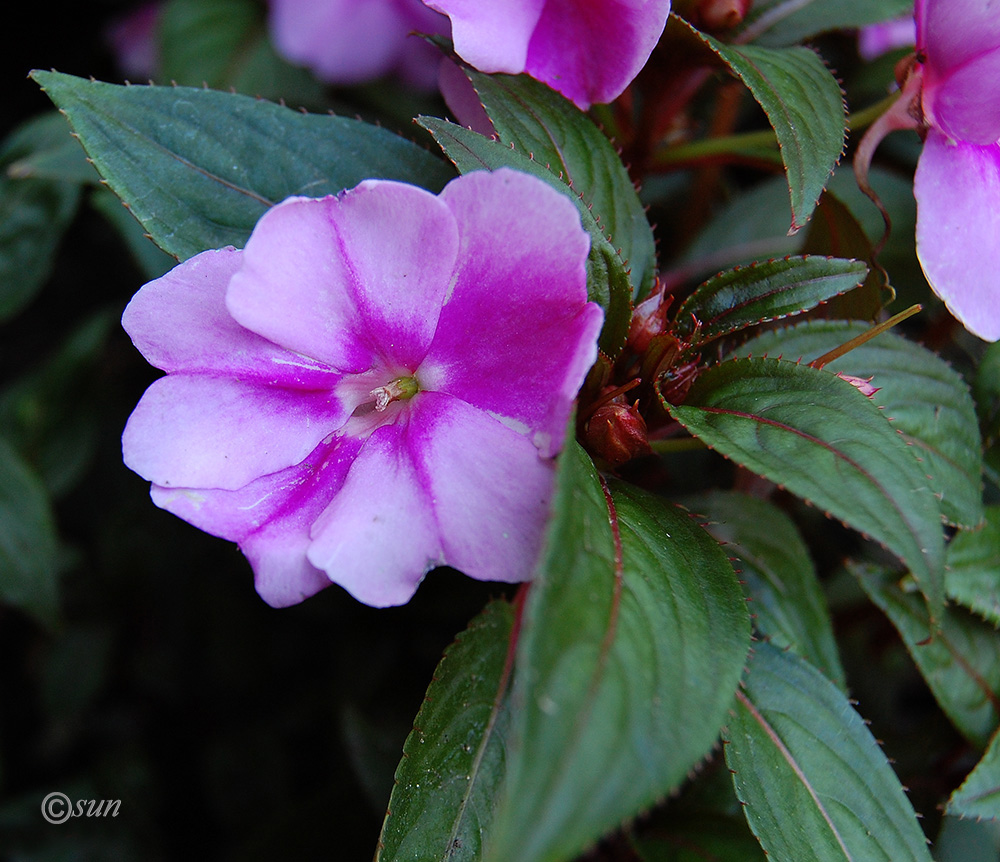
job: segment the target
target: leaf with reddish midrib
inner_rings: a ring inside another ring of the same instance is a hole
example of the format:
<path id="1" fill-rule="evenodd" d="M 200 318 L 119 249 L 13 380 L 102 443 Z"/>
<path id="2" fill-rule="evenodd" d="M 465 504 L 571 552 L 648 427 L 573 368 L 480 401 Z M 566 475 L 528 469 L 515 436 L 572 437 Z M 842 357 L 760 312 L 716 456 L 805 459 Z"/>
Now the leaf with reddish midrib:
<path id="1" fill-rule="evenodd" d="M 681 304 L 675 315 L 682 333 L 692 333 L 695 319 L 699 324 L 698 343 L 730 334 L 760 323 L 799 314 L 858 286 L 867 276 L 867 265 L 860 261 L 812 256 L 796 256 L 756 263 L 722 272 L 702 284 Z"/>
<path id="2" fill-rule="evenodd" d="M 479 96 L 503 145 L 513 144 L 522 152 L 530 153 L 533 161 L 544 166 L 581 197 L 581 201 L 595 216 L 603 233 L 620 253 L 628 269 L 634 295 L 640 299 L 652 289 L 656 266 L 654 237 L 644 209 L 631 179 L 612 143 L 587 115 L 566 98 L 546 85 L 526 75 L 484 74 L 468 68 L 466 72 Z"/>
<path id="3" fill-rule="evenodd" d="M 536 862 L 568 859 L 675 788 L 715 742 L 740 674 L 749 641 L 749 615 L 737 579 L 723 549 L 680 508 L 616 480 L 603 485 L 587 455 L 575 444 L 561 456 L 560 473 L 546 548 L 526 603 L 516 662 L 506 775 L 486 860 Z"/>
<path id="4" fill-rule="evenodd" d="M 491 824 L 496 795 L 503 774 L 505 736 L 509 715 L 508 698 L 510 641 L 513 633 L 514 611 L 509 603 L 499 600 L 490 603 L 449 648 L 436 669 L 425 700 L 406 741 L 375 857 L 378 862 L 418 859 L 457 862 L 481 859 L 483 840 Z"/>
<path id="5" fill-rule="evenodd" d="M 706 370 L 691 388 L 683 405 L 663 405 L 695 436 L 730 459 L 776 483 L 886 546 L 909 566 L 927 600 L 932 619 L 939 619 L 944 605 L 944 544 L 937 501 L 910 447 L 875 405 L 850 382 L 826 371 L 774 358 L 732 359 Z"/>
<path id="6" fill-rule="evenodd" d="M 852 564 L 848 567 L 858 579 L 871 600 L 880 607 L 896 628 L 914 661 L 942 709 L 962 733 L 977 746 L 984 747 L 1000 720 L 1000 637 L 994 627 L 959 607 L 951 606 L 946 608 L 932 637 L 925 637 L 929 626 L 926 608 L 917 596 L 904 591 L 890 574 L 876 567 Z"/>
<path id="7" fill-rule="evenodd" d="M 803 659 L 765 642 L 755 645 L 744 682 L 726 731 L 725 756 L 748 822 L 772 862 L 864 862 L 890 859 L 894 862 L 931 862 L 924 835 L 901 785 L 873 736 L 844 696 L 833 684 Z"/>

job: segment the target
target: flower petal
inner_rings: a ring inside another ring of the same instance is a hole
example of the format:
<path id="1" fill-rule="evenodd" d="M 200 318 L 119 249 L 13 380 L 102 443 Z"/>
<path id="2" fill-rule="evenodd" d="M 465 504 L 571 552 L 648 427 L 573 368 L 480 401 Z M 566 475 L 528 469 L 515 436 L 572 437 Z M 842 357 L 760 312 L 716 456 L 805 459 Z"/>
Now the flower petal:
<path id="1" fill-rule="evenodd" d="M 291 198 L 264 214 L 247 243 L 242 268 L 232 277 L 226 301 L 233 317 L 243 325 L 288 348 L 327 363 L 344 372 L 361 372 L 371 367 L 376 357 L 414 368 L 425 353 L 436 325 L 438 308 L 450 281 L 457 247 L 457 230 L 449 210 L 432 194 L 412 186 L 388 181 L 367 181 L 340 196 L 319 199 Z"/>
<path id="2" fill-rule="evenodd" d="M 164 488 L 154 484 L 151 493 L 154 503 L 206 532 L 238 543 L 252 565 L 258 594 L 273 607 L 282 607 L 299 602 L 331 583 L 325 574 L 310 564 L 305 554 L 311 541 L 310 532 L 313 523 L 337 493 L 361 445 L 356 438 L 337 438 L 330 443 L 319 446 L 304 462 L 281 472 L 261 478 L 235 491 Z"/>
<path id="3" fill-rule="evenodd" d="M 177 266 L 160 278 L 144 285 L 128 304 L 122 318 L 122 325 L 144 357 L 154 366 L 168 372 L 207 372 L 295 387 L 317 388 L 333 386 L 340 377 L 331 369 L 284 349 L 237 324 L 226 309 L 225 296 L 229 281 L 242 262 L 242 251 L 231 248 L 203 252 Z"/>
<path id="4" fill-rule="evenodd" d="M 425 0 L 428 6 L 448 16 L 451 20 L 453 40 L 456 52 L 465 60 L 483 72 L 502 72 L 516 74 L 524 71 L 530 41 L 547 0 L 432 0 Z"/>
<path id="5" fill-rule="evenodd" d="M 449 184 L 441 195 L 456 215 L 462 238 L 455 288 L 442 310 L 435 339 L 417 376 L 423 389 L 450 393 L 483 410 L 512 420 L 512 425 L 529 431 L 545 456 L 559 451 L 573 399 L 597 354 L 597 340 L 604 314 L 586 298 L 586 259 L 590 243 L 571 200 L 532 176 L 506 170 L 470 173 Z"/>
<path id="6" fill-rule="evenodd" d="M 312 68 L 323 81 L 338 84 L 356 84 L 384 75 L 390 71 L 402 50 L 410 27 L 393 0 L 367 0 L 361 4 L 354 0 L 270 0 L 269 26 L 273 41 L 279 52 L 291 62 Z"/>
<path id="7" fill-rule="evenodd" d="M 902 18 L 898 18 L 862 27 L 858 35 L 858 47 L 859 55 L 867 61 L 871 61 L 882 55 L 898 48 L 914 46 L 916 37 L 915 19 L 909 14 Z"/>
<path id="8" fill-rule="evenodd" d="M 993 143 L 1000 139 L 1000 89 L 996 86 L 1000 77 L 1000 45 L 993 50 L 983 53 L 956 68 L 936 84 L 930 79 L 925 81 L 923 100 L 925 112 L 931 122 L 954 139 L 982 145 Z"/>
<path id="9" fill-rule="evenodd" d="M 914 192 L 917 202 L 917 253 L 930 285 L 956 318 L 970 331 L 988 341 L 1000 340 L 1000 289 L 997 274 L 997 260 L 1000 234 L 1000 143 L 982 147 L 963 143 L 951 144 L 944 134 L 932 129 L 927 136 L 915 175 Z"/>
<path id="10" fill-rule="evenodd" d="M 977 56 L 1000 47 L 1000 4 L 995 0 L 917 0 L 915 8 L 918 50 L 924 54 L 930 77 L 935 80 L 941 79 Z"/>
<path id="11" fill-rule="evenodd" d="M 428 486 L 443 543 L 445 562 L 477 580 L 513 582 L 531 579 L 540 548 L 554 482 L 554 462 L 542 458 L 529 440 L 486 414 L 451 396 L 424 392 L 414 402 L 408 443 Z"/>
<path id="12" fill-rule="evenodd" d="M 308 392 L 269 388 L 232 379 L 195 375 L 175 374 L 158 379 L 146 391 L 126 425 L 123 437 L 123 454 L 126 465 L 146 479 L 163 487 L 237 489 L 260 477 L 286 468 L 304 460 L 326 436 L 337 430 L 348 418 L 346 409 L 328 391 Z"/>
<path id="13" fill-rule="evenodd" d="M 240 270 L 233 275 L 226 296 L 227 308 L 234 319 L 245 327 L 286 348 L 313 358 L 345 372 L 368 370 L 373 360 L 373 346 L 359 334 L 359 317 L 350 287 L 351 277 L 333 221 L 333 213 L 338 206 L 337 197 L 316 198 L 290 198 L 267 211 L 258 222 L 246 245 Z"/>
<path id="14" fill-rule="evenodd" d="M 664 29 L 670 10 L 670 0 L 587 0 L 547 0 L 529 46 L 525 69 L 530 75 L 548 84 L 584 109 L 593 103 L 607 103 L 619 96 L 644 66 Z"/>
<path id="15" fill-rule="evenodd" d="M 378 607 L 403 604 L 410 599 L 426 573 L 443 561 L 439 533 L 425 480 L 418 475 L 407 444 L 407 421 L 401 418 L 395 425 L 382 426 L 368 438 L 351 468 L 341 490 L 312 527 L 313 541 L 308 552 L 309 561 L 362 602 Z"/>
<path id="16" fill-rule="evenodd" d="M 341 196 L 334 216 L 339 238 L 351 268 L 351 289 L 372 343 L 386 362 L 414 370 L 425 355 L 437 325 L 441 305 L 450 287 L 459 245 L 458 227 L 450 210 L 437 196 L 415 186 L 389 181 L 365 181 Z"/>

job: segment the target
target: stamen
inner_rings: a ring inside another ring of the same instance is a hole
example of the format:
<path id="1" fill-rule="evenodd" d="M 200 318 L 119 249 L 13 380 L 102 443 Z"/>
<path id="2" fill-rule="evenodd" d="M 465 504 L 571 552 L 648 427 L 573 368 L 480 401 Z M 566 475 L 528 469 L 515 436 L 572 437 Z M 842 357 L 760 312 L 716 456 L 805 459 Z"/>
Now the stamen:
<path id="1" fill-rule="evenodd" d="M 392 402 L 410 399 L 420 390 L 415 377 L 401 377 L 371 391 L 370 395 L 374 400 L 374 407 L 377 412 L 384 412 Z"/>

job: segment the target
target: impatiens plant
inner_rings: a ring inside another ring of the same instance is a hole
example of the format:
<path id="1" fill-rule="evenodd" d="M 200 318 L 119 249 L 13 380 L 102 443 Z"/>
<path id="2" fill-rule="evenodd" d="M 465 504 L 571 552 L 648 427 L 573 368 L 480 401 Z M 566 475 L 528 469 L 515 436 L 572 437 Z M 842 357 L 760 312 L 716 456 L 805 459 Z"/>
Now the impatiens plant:
<path id="1" fill-rule="evenodd" d="M 49 70 L 30 74 L 57 109 L 17 128 L 0 149 L 0 311 L 11 369 L 0 391 L 0 593 L 5 661 L 0 687 L 0 815 L 18 858 L 173 858 L 196 846 L 221 857 L 550 862 L 637 860 L 970 862 L 1000 853 L 1000 371 L 997 258 L 1000 253 L 1000 25 L 991 0 L 882 0 L 527 0 L 523 2 L 166 0 L 154 19 L 155 85 L 114 84 Z M 122 798 L 120 817 L 54 826 L 39 806 L 56 790 L 71 799 Z M 859 32 L 910 16 L 916 21 L 916 51 L 877 56 L 859 48 Z M 447 82 L 449 101 L 402 78 L 410 45 L 423 52 L 428 80 Z"/>

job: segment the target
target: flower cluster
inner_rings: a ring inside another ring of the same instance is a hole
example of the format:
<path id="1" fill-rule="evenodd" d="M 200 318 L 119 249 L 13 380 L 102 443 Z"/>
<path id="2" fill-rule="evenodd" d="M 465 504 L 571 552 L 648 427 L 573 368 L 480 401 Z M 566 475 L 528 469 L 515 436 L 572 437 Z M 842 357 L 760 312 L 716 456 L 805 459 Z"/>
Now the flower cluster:
<path id="1" fill-rule="evenodd" d="M 275 607 L 296 603 L 334 581 L 368 604 L 383 606 L 407 602 L 428 570 L 447 563 L 480 580 L 517 581 L 530 579 L 547 515 L 555 455 L 560 450 L 573 399 L 595 357 L 603 313 L 587 299 L 585 263 L 590 243 L 571 200 L 531 176 L 504 170 L 471 174 L 452 181 L 439 196 L 395 181 L 368 181 L 334 198 L 292 198 L 265 213 L 244 248 L 204 251 L 140 290 L 124 312 L 123 325 L 148 361 L 168 373 L 148 388 L 125 428 L 123 443 L 126 464 L 151 482 L 153 501 L 202 529 L 238 543 L 254 567 L 259 594 Z"/>

